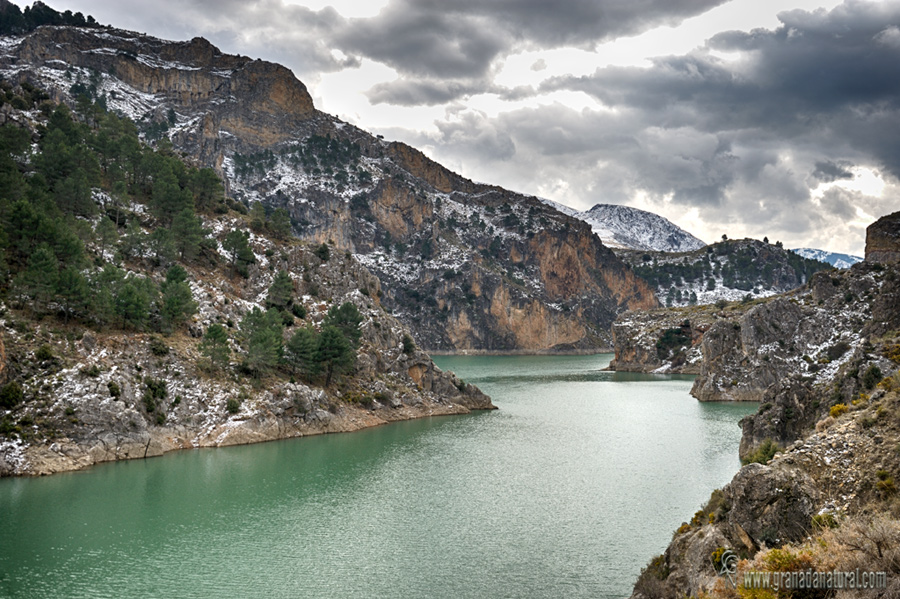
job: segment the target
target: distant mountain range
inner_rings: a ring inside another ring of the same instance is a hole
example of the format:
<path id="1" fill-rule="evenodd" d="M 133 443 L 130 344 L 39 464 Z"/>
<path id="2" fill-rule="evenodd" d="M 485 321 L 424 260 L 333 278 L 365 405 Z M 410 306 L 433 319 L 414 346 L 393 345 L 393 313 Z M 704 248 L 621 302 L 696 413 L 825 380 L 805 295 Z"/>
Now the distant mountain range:
<path id="1" fill-rule="evenodd" d="M 566 206 L 547 200 L 542 201 L 565 213 L 589 224 L 596 235 L 603 241 L 604 245 L 613 249 L 629 249 L 668 252 L 683 252 L 695 250 L 705 247 L 705 243 L 665 218 L 653 213 L 623 205 L 597 204 L 587 211 L 578 211 Z"/>
<path id="2" fill-rule="evenodd" d="M 806 258 L 828 263 L 837 268 L 842 269 L 846 269 L 855 264 L 863 261 L 862 257 L 816 249 L 806 248 L 799 248 L 791 250 L 795 253 Z"/>

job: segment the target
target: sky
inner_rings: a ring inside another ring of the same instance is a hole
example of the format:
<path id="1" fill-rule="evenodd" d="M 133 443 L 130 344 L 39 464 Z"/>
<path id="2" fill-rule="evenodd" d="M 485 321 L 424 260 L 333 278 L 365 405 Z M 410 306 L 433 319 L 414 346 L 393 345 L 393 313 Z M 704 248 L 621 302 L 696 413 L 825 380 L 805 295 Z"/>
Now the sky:
<path id="1" fill-rule="evenodd" d="M 783 241 L 786 247 L 810 247 L 863 255 L 866 225 L 900 206 L 900 0 L 561 0 L 154 0 L 47 0 L 51 7 L 91 14 L 100 22 L 177 41 L 202 35 L 224 51 L 285 64 L 306 84 L 318 108 L 387 139 L 404 141 L 467 178 L 543 197 L 583 210 L 599 203 L 624 204 L 658 213 L 707 242 L 743 236 Z"/>

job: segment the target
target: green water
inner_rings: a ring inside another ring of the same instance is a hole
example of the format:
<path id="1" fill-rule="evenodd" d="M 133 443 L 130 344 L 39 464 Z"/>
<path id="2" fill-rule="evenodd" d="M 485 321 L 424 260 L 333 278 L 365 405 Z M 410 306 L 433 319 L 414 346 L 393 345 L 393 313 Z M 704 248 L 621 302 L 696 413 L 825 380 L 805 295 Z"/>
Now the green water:
<path id="1" fill-rule="evenodd" d="M 689 396 L 690 378 L 600 372 L 611 356 L 585 357 L 441 357 L 435 361 L 490 393 L 500 411 L 399 423 L 360 432 L 221 449 L 178 452 L 159 458 L 102 465 L 86 471 L 43 478 L 0 480 L 0 598 L 106 598 L 485 597 L 622 597 L 628 594 L 640 568 L 667 545 L 673 530 L 737 470 L 738 419 L 756 406 L 733 404 L 700 404 Z"/>

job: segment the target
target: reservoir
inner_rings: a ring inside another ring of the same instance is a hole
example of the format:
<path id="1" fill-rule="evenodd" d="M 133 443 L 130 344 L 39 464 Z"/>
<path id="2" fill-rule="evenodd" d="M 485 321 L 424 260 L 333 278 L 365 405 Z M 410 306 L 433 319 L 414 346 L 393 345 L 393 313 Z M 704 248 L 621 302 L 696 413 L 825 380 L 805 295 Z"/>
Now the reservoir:
<path id="1" fill-rule="evenodd" d="M 212 598 L 627 597 L 640 569 L 669 543 L 673 531 L 738 471 L 739 418 L 756 410 L 756 404 L 700 403 L 688 395 L 692 377 L 604 372 L 612 355 L 592 356 L 447 356 L 434 361 L 490 394 L 499 411 L 404 422 L 353 433 L 295 439 L 248 446 L 175 452 L 159 458 L 106 464 L 85 471 L 42 478 L 0 479 L 0 598 Z"/>

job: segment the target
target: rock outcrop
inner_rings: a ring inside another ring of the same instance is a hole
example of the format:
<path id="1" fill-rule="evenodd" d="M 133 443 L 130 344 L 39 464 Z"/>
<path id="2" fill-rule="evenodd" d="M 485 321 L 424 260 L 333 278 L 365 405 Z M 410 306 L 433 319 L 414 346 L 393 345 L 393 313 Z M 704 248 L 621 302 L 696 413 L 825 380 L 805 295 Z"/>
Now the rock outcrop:
<path id="1" fill-rule="evenodd" d="M 717 319 L 726 317 L 724 312 L 712 306 L 664 309 L 627 312 L 618 318 L 613 326 L 613 335 L 615 356 L 608 368 L 618 371 L 693 374 L 700 374 L 702 354 L 701 347 L 703 337 Z"/>
<path id="2" fill-rule="evenodd" d="M 743 467 L 727 485 L 712 493 L 709 502 L 678 530 L 664 554 L 654 559 L 642 573 L 633 593 L 634 598 L 674 598 L 686 596 L 735 597 L 731 581 L 719 575 L 721 567 L 714 560 L 728 550 L 734 555 L 732 581 L 743 587 L 742 573 L 758 567 L 747 563 L 770 549 L 801 545 L 813 536 L 812 545 L 828 553 L 835 549 L 817 537 L 830 526 L 839 526 L 856 518 L 890 513 L 895 492 L 893 478 L 900 470 L 900 457 L 895 450 L 900 437 L 900 421 L 897 409 L 900 404 L 900 395 L 895 389 L 854 408 L 849 413 L 823 424 L 820 429 L 788 447 L 765 465 L 753 463 Z M 851 569 L 838 567 L 842 556 L 835 552 L 827 556 L 831 566 L 820 570 Z M 779 566 L 791 569 L 789 565 L 781 562 Z"/>
<path id="3" fill-rule="evenodd" d="M 868 227 L 866 233 L 865 261 L 879 263 L 900 263 L 900 212 L 895 212 L 880 219 Z"/>
<path id="4" fill-rule="evenodd" d="M 382 281 L 384 306 L 412 329 L 419 344 L 431 350 L 563 351 L 611 348 L 610 324 L 621 311 L 658 307 L 654 292 L 592 234 L 589 226 L 533 198 L 464 179 L 402 143 L 389 143 L 315 109 L 304 86 L 283 66 L 223 54 L 202 38 L 179 44 L 110 28 L 42 27 L 20 39 L 8 39 L 0 65 L 0 74 L 13 81 L 29 80 L 51 90 L 56 99 L 74 103 L 76 91 L 104 101 L 109 108 L 132 117 L 148 138 L 163 134 L 200 165 L 214 167 L 226 180 L 229 194 L 249 205 L 262 201 L 268 210 L 286 208 L 298 237 L 352 252 Z"/>
<path id="5" fill-rule="evenodd" d="M 757 414 L 743 418 L 740 456 L 768 462 L 744 466 L 727 486 L 715 492 L 691 521 L 680 526 L 667 550 L 645 568 L 633 592 L 635 598 L 698 596 L 735 597 L 735 591 L 720 574 L 716 559 L 732 551 L 735 583 L 742 585 L 741 573 L 766 567 L 793 569 L 783 561 L 776 563 L 766 559 L 802 555 L 813 571 L 815 552 L 825 553 L 823 571 L 858 563 L 837 552 L 835 538 L 822 536 L 829 527 L 860 526 L 872 536 L 873 524 L 854 524 L 856 518 L 896 517 L 894 477 L 900 473 L 900 283 L 900 266 L 870 261 L 865 261 L 845 271 L 816 274 L 805 289 L 754 305 L 737 318 L 714 323 L 702 338 L 703 367 L 692 391 L 702 399 L 757 397 L 763 401 Z M 866 246 L 888 247 L 882 242 L 900 230 L 895 219 L 882 219 L 878 227 L 870 227 Z M 764 445 L 782 450 L 773 457 L 758 450 Z M 794 547 L 779 554 L 764 553 L 770 548 Z M 895 576 L 900 570 L 894 561 L 885 566 Z M 863 545 L 854 540 L 855 551 L 864 551 Z M 871 558 L 881 558 L 880 547 Z"/>

